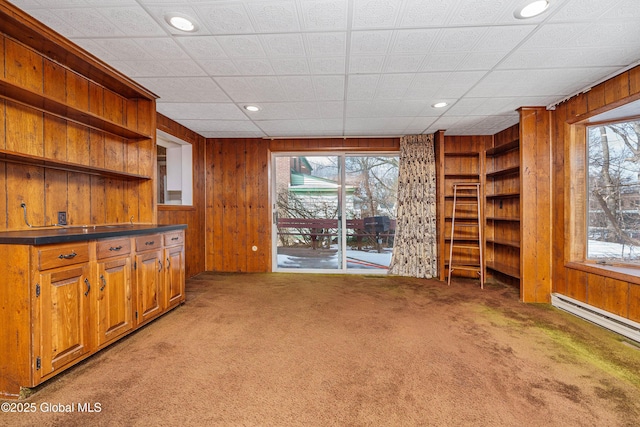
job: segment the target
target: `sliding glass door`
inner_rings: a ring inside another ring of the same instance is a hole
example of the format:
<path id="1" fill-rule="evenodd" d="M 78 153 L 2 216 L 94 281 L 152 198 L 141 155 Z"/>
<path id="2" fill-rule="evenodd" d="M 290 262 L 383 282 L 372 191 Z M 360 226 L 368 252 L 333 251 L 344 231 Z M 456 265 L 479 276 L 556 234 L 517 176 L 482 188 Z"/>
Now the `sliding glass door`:
<path id="1" fill-rule="evenodd" d="M 395 229 L 395 208 L 398 172 L 398 156 L 382 154 L 364 156 L 346 153 L 326 155 L 306 153 L 274 154 L 272 163 L 273 237 L 274 271 L 324 272 L 343 272 L 350 271 L 386 273 L 390 261 Z"/>

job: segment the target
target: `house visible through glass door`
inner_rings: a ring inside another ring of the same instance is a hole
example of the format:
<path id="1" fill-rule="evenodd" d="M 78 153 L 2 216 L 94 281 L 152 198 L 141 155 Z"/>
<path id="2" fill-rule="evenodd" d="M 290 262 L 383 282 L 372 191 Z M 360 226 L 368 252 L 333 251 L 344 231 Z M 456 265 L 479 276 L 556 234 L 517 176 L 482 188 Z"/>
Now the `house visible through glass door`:
<path id="1" fill-rule="evenodd" d="M 335 155 L 297 154 L 275 155 L 273 159 L 273 182 L 272 187 L 274 227 L 274 271 L 362 271 L 386 273 L 390 262 L 395 230 L 395 211 L 398 170 L 398 156 L 384 154 L 363 156 L 345 154 Z"/>

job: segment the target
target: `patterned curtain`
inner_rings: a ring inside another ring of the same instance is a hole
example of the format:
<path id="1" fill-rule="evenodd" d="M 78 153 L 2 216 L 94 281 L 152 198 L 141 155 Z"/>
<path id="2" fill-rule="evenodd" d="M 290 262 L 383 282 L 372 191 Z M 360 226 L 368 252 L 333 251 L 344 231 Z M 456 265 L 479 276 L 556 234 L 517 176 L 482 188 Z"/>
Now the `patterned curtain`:
<path id="1" fill-rule="evenodd" d="M 400 141 L 400 156 L 398 190 L 397 220 L 396 233 L 389 274 L 422 278 L 432 278 L 438 276 L 437 249 L 436 200 L 436 168 L 434 146 L 434 135 L 412 135 L 402 137 Z"/>

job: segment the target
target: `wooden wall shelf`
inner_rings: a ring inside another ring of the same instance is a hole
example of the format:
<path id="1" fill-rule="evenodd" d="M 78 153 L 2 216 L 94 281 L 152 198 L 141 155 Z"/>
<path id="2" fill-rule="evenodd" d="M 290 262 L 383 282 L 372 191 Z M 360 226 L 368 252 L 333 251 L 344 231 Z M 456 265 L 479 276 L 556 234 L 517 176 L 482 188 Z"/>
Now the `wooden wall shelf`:
<path id="1" fill-rule="evenodd" d="M 0 149 L 0 162 L 4 162 L 42 167 L 52 169 L 74 172 L 78 172 L 91 175 L 100 176 L 125 180 L 148 180 L 152 178 L 147 176 L 116 171 L 108 169 L 89 166 L 58 160 L 47 158 L 43 158 L 26 154 L 13 152 L 8 150 Z"/>
<path id="2" fill-rule="evenodd" d="M 495 147 L 486 150 L 486 157 L 492 157 L 519 148 L 519 139 L 515 139 L 507 143 L 499 145 Z"/>
<path id="3" fill-rule="evenodd" d="M 490 239 L 486 239 L 488 244 L 492 244 L 511 247 L 518 248 L 520 247 L 520 242 L 516 241 L 510 241 L 502 239 L 494 238 Z"/>
<path id="4" fill-rule="evenodd" d="M 91 113 L 76 108 L 47 96 L 9 82 L 0 78 L 0 97 L 14 103 L 34 109 L 57 117 L 66 120 L 101 131 L 134 141 L 154 138 L 153 136 L 139 132 Z"/>
<path id="5" fill-rule="evenodd" d="M 486 266 L 487 268 L 517 279 L 521 279 L 520 278 L 519 268 L 514 267 L 503 263 L 492 261 L 486 261 Z"/>
<path id="6" fill-rule="evenodd" d="M 493 171 L 490 171 L 486 173 L 486 177 L 489 178 L 496 178 L 502 176 L 513 175 L 518 174 L 520 170 L 519 166 L 511 166 L 513 167 L 509 167 Z"/>

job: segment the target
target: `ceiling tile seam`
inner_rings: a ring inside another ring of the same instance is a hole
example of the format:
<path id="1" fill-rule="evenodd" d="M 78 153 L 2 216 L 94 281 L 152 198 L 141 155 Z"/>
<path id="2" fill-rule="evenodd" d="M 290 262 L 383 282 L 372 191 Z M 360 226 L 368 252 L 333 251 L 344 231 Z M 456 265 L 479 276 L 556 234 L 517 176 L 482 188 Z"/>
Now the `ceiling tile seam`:
<path id="1" fill-rule="evenodd" d="M 346 49 L 345 72 L 344 77 L 343 94 L 342 105 L 343 103 L 342 124 L 341 135 L 346 137 L 347 121 L 347 108 L 349 84 L 348 72 L 349 70 L 352 34 L 353 22 L 354 6 L 353 2 L 356 0 L 348 0 L 347 9 L 347 22 L 346 35 L 347 33 Z"/>

